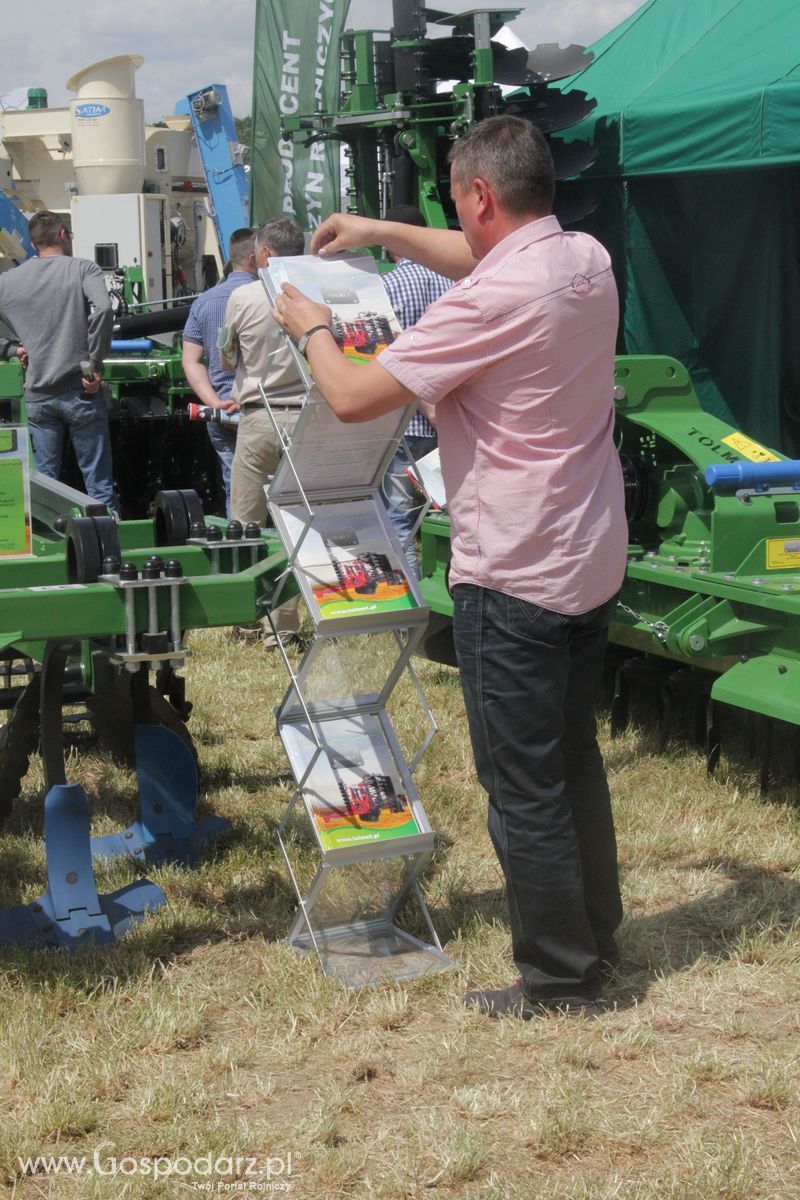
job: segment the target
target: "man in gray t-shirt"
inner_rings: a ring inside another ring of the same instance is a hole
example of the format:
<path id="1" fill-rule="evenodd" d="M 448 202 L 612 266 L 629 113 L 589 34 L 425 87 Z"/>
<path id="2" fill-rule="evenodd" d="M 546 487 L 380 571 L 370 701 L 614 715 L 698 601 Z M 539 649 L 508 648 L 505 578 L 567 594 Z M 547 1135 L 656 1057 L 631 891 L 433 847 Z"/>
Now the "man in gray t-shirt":
<path id="1" fill-rule="evenodd" d="M 112 310 L 102 271 L 94 262 L 71 256 L 71 238 L 59 214 L 43 211 L 32 216 L 28 230 L 38 256 L 0 276 L 0 316 L 16 335 L 13 340 L 0 338 L 0 358 L 19 357 L 26 368 L 25 399 L 37 470 L 52 478 L 59 478 L 65 437 L 68 430 L 88 495 L 119 514 L 119 504 L 113 480 L 110 434 L 107 405 L 101 386 L 103 363 L 111 344 Z M 89 362 L 85 378 L 80 364 Z"/>

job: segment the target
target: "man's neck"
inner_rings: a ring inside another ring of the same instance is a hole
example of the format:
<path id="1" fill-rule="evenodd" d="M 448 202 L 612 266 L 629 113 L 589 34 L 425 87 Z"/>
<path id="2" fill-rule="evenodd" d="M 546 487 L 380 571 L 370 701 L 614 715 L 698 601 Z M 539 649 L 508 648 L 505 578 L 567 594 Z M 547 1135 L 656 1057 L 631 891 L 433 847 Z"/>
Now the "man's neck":
<path id="1" fill-rule="evenodd" d="M 55 256 L 63 256 L 64 252 L 60 247 L 43 247 L 37 251 L 37 255 L 41 258 Z"/>
<path id="2" fill-rule="evenodd" d="M 530 213 L 519 216 L 503 213 L 484 228 L 482 240 L 483 244 L 481 257 L 485 257 L 490 251 L 507 237 L 521 228 L 552 215 L 548 213 Z"/>

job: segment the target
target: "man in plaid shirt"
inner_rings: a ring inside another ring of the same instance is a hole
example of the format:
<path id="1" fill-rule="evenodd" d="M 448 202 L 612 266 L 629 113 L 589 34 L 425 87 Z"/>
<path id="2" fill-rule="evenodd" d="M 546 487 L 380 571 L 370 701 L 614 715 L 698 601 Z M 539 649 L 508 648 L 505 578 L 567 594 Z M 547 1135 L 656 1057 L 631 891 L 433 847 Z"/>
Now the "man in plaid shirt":
<path id="1" fill-rule="evenodd" d="M 395 259 L 396 265 L 394 270 L 382 276 L 382 281 L 401 328 L 416 324 L 429 305 L 452 286 L 452 281 L 408 259 Z M 407 473 L 407 458 L 399 447 L 385 474 L 382 489 L 382 495 L 388 514 L 401 542 L 406 542 L 414 525 L 419 505 L 412 482 Z M 413 459 L 417 460 L 436 448 L 438 440 L 435 430 L 422 412 L 417 410 L 406 429 L 405 438 Z M 397 205 L 386 211 L 385 220 L 424 227 L 426 223 L 421 211 L 415 205 Z M 416 579 L 420 576 L 419 561 L 414 538 L 406 544 L 406 558 Z"/>

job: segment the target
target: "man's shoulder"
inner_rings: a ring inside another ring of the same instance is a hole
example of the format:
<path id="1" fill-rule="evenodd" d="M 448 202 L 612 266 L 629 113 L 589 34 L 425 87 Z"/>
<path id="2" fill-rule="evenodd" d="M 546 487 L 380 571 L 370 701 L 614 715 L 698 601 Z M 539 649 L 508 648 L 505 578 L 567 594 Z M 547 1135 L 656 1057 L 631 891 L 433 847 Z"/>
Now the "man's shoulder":
<path id="1" fill-rule="evenodd" d="M 266 292 L 262 284 L 258 279 L 250 283 L 243 284 L 231 292 L 227 304 L 227 312 L 245 312 L 255 309 L 262 309 L 268 302 Z"/>
<path id="2" fill-rule="evenodd" d="M 199 319 L 208 307 L 223 302 L 226 297 L 226 293 L 222 291 L 222 283 L 219 283 L 199 294 L 192 303 L 189 315 L 195 319 Z"/>
<path id="3" fill-rule="evenodd" d="M 105 278 L 103 271 L 96 262 L 79 256 L 75 256 L 61 255 L 60 257 L 63 261 L 65 265 L 60 268 L 68 275 L 79 275 L 81 278 L 94 277 L 98 278 L 104 282 Z"/>

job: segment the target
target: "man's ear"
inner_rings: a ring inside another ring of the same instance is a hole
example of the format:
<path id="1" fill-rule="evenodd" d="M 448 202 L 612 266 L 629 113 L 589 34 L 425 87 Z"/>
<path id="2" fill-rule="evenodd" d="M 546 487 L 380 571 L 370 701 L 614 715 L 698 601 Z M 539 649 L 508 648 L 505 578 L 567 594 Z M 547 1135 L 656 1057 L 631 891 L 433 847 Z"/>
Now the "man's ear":
<path id="1" fill-rule="evenodd" d="M 472 187 L 476 202 L 476 215 L 479 217 L 484 216 L 490 211 L 493 206 L 493 199 L 490 186 L 486 180 L 476 177 L 472 182 Z"/>

